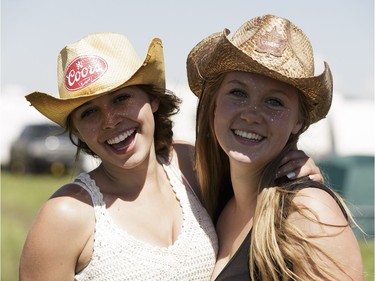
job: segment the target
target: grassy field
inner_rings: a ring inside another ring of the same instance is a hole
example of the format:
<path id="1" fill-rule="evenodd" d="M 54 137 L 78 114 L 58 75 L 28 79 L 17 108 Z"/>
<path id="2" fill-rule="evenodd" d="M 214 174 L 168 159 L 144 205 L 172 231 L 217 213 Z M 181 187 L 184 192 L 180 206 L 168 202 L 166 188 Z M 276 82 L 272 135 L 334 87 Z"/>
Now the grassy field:
<path id="1" fill-rule="evenodd" d="M 64 183 L 71 180 L 71 177 L 66 177 L 56 178 L 49 176 L 19 176 L 9 174 L 3 171 L 1 174 L 1 262 L 1 280 L 8 281 L 14 281 L 18 280 L 18 269 L 19 257 L 29 228 L 34 218 L 42 205 L 49 197 L 52 193 Z"/>
<path id="2" fill-rule="evenodd" d="M 1 175 L 1 265 L 1 280 L 8 281 L 18 281 L 18 266 L 19 258 L 27 232 L 36 214 L 41 206 L 56 189 L 66 182 L 71 181 L 72 177 L 70 176 L 58 178 L 54 178 L 50 176 L 20 176 L 12 175 L 6 172 L 2 172 Z M 364 263 L 366 274 L 366 281 L 374 281 L 374 240 L 367 241 L 361 240 L 360 242 Z"/>

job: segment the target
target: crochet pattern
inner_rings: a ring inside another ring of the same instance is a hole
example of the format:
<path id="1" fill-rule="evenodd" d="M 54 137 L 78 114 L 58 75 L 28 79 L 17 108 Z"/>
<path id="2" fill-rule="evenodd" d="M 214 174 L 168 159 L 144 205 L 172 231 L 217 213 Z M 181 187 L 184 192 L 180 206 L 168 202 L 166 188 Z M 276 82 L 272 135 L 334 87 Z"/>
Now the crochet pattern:
<path id="1" fill-rule="evenodd" d="M 74 277 L 78 281 L 89 280 L 102 281 L 129 280 L 209 280 L 215 264 L 218 244 L 214 227 L 208 214 L 190 188 L 186 187 L 183 183 L 181 172 L 171 164 L 163 163 L 164 169 L 168 176 L 174 192 L 182 207 L 183 217 L 182 230 L 174 244 L 168 247 L 159 247 L 140 240 L 121 229 L 113 222 L 108 212 L 99 188 L 87 173 L 80 174 L 75 182 L 85 189 L 91 196 L 95 210 L 96 224 L 93 254 L 89 265 Z"/>

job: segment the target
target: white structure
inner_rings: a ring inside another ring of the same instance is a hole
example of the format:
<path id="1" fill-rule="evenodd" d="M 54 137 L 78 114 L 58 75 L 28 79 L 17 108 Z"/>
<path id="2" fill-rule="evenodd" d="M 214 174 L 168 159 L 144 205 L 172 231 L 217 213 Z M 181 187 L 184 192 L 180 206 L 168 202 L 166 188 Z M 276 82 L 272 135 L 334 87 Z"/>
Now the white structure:
<path id="1" fill-rule="evenodd" d="M 375 149 L 375 123 L 374 100 L 352 99 L 348 99 L 344 97 L 339 93 L 335 92 L 333 98 L 332 106 L 327 118 L 311 126 L 309 130 L 300 138 L 300 148 L 304 149 L 308 154 L 316 160 L 322 159 L 330 155 L 336 154 L 340 156 L 353 155 L 374 155 Z M 34 108 L 30 107 L 24 97 L 27 92 L 19 87 L 8 87 L 2 91 L 1 95 L 0 112 L 1 128 L 3 133 L 1 139 L 1 164 L 6 165 L 9 160 L 9 150 L 11 142 L 17 137 L 23 126 L 29 123 L 37 123 L 47 120 Z M 190 91 L 187 85 L 178 85 L 171 83 L 167 87 L 176 93 L 183 101 L 180 112 L 173 119 L 175 123 L 174 129 L 175 135 L 175 139 L 181 139 L 193 143 L 195 139 L 195 120 L 197 103 L 197 99 Z M 93 166 L 88 163 L 88 167 Z"/>

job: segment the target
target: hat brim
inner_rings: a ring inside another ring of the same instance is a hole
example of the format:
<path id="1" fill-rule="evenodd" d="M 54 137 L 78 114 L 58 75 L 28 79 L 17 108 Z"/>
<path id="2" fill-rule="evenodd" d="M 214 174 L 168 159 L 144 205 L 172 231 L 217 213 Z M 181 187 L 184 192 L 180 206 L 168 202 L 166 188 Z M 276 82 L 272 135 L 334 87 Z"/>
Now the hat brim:
<path id="1" fill-rule="evenodd" d="M 129 78 L 124 78 L 124 80 L 107 88 L 98 91 L 94 93 L 88 92 L 84 95 L 64 99 L 55 97 L 49 94 L 36 91 L 25 96 L 26 100 L 30 102 L 35 108 L 49 119 L 63 127 L 66 127 L 66 121 L 69 114 L 75 109 L 85 103 L 100 96 L 116 90 L 123 87 L 135 85 L 152 85 L 158 88 L 165 88 L 165 70 L 162 44 L 160 39 L 155 38 L 150 42 L 145 59 L 139 66 L 138 70 Z"/>
<path id="2" fill-rule="evenodd" d="M 231 43 L 227 36 L 229 30 L 223 30 L 225 32 L 215 33 L 206 38 L 196 45 L 188 55 L 187 64 L 188 83 L 193 93 L 199 98 L 204 88 L 205 81 L 220 74 L 233 71 L 242 71 L 260 74 L 289 84 L 300 90 L 308 99 L 312 107 L 310 112 L 311 118 L 311 122 L 314 123 L 325 117 L 329 110 L 332 100 L 332 91 L 333 87 L 331 71 L 327 63 L 324 63 L 325 69 L 320 75 L 300 78 L 287 77 L 266 67 L 243 52 Z"/>

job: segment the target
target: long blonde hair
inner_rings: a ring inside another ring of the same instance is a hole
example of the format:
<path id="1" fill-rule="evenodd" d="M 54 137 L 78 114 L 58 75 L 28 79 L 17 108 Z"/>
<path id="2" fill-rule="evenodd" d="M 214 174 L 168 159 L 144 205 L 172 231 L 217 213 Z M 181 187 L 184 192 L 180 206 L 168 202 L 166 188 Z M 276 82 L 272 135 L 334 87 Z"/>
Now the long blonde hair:
<path id="1" fill-rule="evenodd" d="M 326 187 L 307 178 L 299 179 L 294 181 L 278 182 L 276 178 L 276 174 L 282 158 L 291 150 L 296 148 L 299 135 L 309 127 L 310 122 L 308 112 L 311 105 L 307 104 L 301 93 L 299 103 L 301 111 L 301 119 L 304 123 L 302 129 L 298 134 L 290 136 L 287 144 L 279 155 L 264 168 L 258 187 L 258 196 L 256 209 L 254 217 L 249 254 L 249 262 L 250 276 L 252 280 L 321 280 L 328 277 L 335 281 L 335 278 L 322 263 L 316 253 L 320 251 L 312 241 L 312 237 L 308 237 L 287 220 L 289 213 L 296 211 L 306 216 L 306 210 L 302 210 L 293 203 L 293 197 L 300 189 L 307 186 L 322 188 L 330 192 L 337 201 L 348 219 L 352 219 L 348 209 L 340 196 Z M 220 213 L 227 202 L 233 195 L 233 190 L 230 178 L 229 165 L 229 159 L 216 140 L 213 123 L 216 103 L 216 93 L 224 78 L 224 73 L 216 77 L 207 80 L 202 91 L 197 110 L 196 136 L 196 168 L 202 194 L 202 201 L 215 223 Z M 336 262 L 331 261 L 338 266 Z"/>

